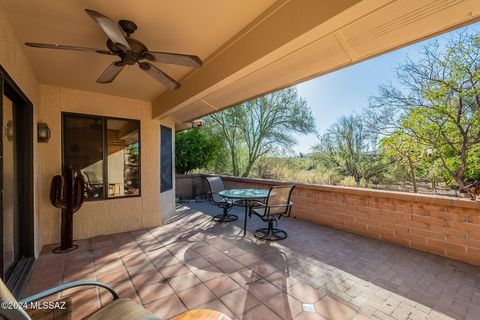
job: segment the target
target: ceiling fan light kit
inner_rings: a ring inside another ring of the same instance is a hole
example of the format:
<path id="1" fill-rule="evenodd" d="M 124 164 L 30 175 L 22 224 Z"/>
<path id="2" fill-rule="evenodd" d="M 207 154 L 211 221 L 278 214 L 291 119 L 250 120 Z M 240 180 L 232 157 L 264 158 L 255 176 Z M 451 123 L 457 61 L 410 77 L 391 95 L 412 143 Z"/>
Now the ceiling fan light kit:
<path id="1" fill-rule="evenodd" d="M 131 36 L 137 29 L 137 25 L 132 21 L 123 19 L 116 24 L 112 19 L 94 10 L 85 9 L 86 12 L 108 37 L 106 44 L 108 50 L 76 46 L 27 42 L 24 44 L 31 47 L 40 48 L 94 52 L 105 55 L 110 55 L 119 57 L 120 61 L 114 61 L 100 76 L 97 80 L 98 83 L 111 83 L 123 69 L 127 65 L 139 64 L 140 69 L 170 89 L 176 89 L 180 87 L 180 84 L 164 72 L 149 62 L 158 62 L 162 63 L 180 65 L 194 68 L 198 68 L 202 66 L 202 62 L 199 57 L 192 55 L 165 52 L 149 51 L 145 44 L 131 37 Z"/>

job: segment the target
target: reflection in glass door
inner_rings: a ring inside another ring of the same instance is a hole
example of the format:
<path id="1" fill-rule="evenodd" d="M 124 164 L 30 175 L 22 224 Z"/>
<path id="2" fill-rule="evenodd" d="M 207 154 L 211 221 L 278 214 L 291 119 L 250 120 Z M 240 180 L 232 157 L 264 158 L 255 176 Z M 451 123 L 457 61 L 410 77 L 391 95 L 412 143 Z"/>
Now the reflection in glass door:
<path id="1" fill-rule="evenodd" d="M 20 257 L 19 250 L 18 213 L 16 209 L 16 176 L 15 171 L 16 167 L 15 150 L 15 134 L 13 108 L 13 102 L 5 96 L 3 96 L 3 174 L 3 221 L 4 267 L 7 277 Z"/>

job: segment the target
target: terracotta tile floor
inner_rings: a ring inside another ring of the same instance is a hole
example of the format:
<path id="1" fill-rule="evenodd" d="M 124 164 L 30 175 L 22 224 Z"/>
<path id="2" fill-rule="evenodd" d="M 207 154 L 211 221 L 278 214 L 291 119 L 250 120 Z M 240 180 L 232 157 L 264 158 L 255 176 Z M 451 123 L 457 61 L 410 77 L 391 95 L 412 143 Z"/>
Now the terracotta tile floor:
<path id="1" fill-rule="evenodd" d="M 237 222 L 220 224 L 212 221 L 210 216 L 219 213 L 219 209 L 203 202 L 178 206 L 176 215 L 162 227 L 100 237 L 78 241 L 79 250 L 57 256 L 51 252 L 54 246 L 45 246 L 37 261 L 24 297 L 63 282 L 83 279 L 100 281 L 109 284 L 123 297 L 129 297 L 156 313 L 162 319 L 170 319 L 187 310 L 203 308 L 219 310 L 234 319 L 335 319 L 394 319 L 398 320 L 431 319 L 480 319 L 480 268 L 409 249 L 293 219 L 280 221 L 280 227 L 289 232 L 289 237 L 281 242 L 271 243 L 256 240 L 251 232 L 263 224 L 257 219 L 249 220 L 247 236 L 242 235 L 243 211 L 239 207 L 232 211 L 240 216 Z M 82 289 L 53 296 L 50 301 L 70 295 L 73 303 L 73 319 L 81 319 L 112 299 L 106 291 L 95 289 Z M 315 312 L 302 312 L 302 302 L 314 305 Z"/>

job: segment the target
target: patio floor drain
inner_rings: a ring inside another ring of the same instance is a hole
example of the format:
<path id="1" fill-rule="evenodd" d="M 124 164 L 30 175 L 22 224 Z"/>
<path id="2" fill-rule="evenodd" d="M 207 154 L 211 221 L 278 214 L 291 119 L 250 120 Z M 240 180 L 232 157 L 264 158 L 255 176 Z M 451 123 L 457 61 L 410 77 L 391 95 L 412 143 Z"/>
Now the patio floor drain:
<path id="1" fill-rule="evenodd" d="M 304 312 L 316 312 L 315 307 L 313 304 L 302 304 L 302 308 Z"/>

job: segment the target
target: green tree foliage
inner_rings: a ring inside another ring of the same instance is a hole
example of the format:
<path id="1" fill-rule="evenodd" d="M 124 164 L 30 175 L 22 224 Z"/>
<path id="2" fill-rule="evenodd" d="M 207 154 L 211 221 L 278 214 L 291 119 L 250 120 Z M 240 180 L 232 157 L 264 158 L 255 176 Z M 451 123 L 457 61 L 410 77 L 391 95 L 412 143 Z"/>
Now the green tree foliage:
<path id="1" fill-rule="evenodd" d="M 176 156 L 175 165 L 177 174 L 186 174 L 196 169 L 209 167 L 218 156 L 221 146 L 218 139 L 204 131 L 203 128 L 193 128 L 188 130 L 177 132 L 175 136 L 175 158 Z"/>
<path id="2" fill-rule="evenodd" d="M 210 115 L 206 121 L 211 130 L 221 138 L 227 147 L 231 164 L 231 174 L 238 176 L 248 176 L 253 166 L 258 159 L 278 149 L 289 150 L 296 142 L 292 134 L 296 132 L 306 134 L 315 132 L 315 124 L 313 116 L 305 100 L 298 95 L 296 88 L 292 87 L 251 100 L 232 108 Z"/>
<path id="3" fill-rule="evenodd" d="M 478 156 L 478 145 L 480 141 L 480 35 L 463 32 L 452 38 L 443 49 L 436 41 L 424 47 L 421 53 L 422 58 L 416 61 L 409 60 L 398 68 L 398 78 L 403 86 L 402 90 L 389 85 L 381 87 L 379 95 L 371 99 L 372 113 L 370 111 L 371 127 L 386 135 L 399 130 L 414 143 L 432 148 L 434 158 L 438 159 L 444 173 L 460 187 L 464 186 L 467 181 L 479 175 L 471 166 L 475 167 Z"/>
<path id="4" fill-rule="evenodd" d="M 373 179 L 378 184 L 382 179 L 382 174 L 384 170 L 384 165 L 374 147 L 374 143 L 375 139 L 365 127 L 362 118 L 358 116 L 352 115 L 353 116 L 343 117 L 331 126 L 325 134 L 321 136 L 319 144 L 315 145 L 316 154 L 316 158 L 325 165 L 333 169 L 346 176 L 352 176 L 359 186 L 361 179 L 369 180 Z"/>

